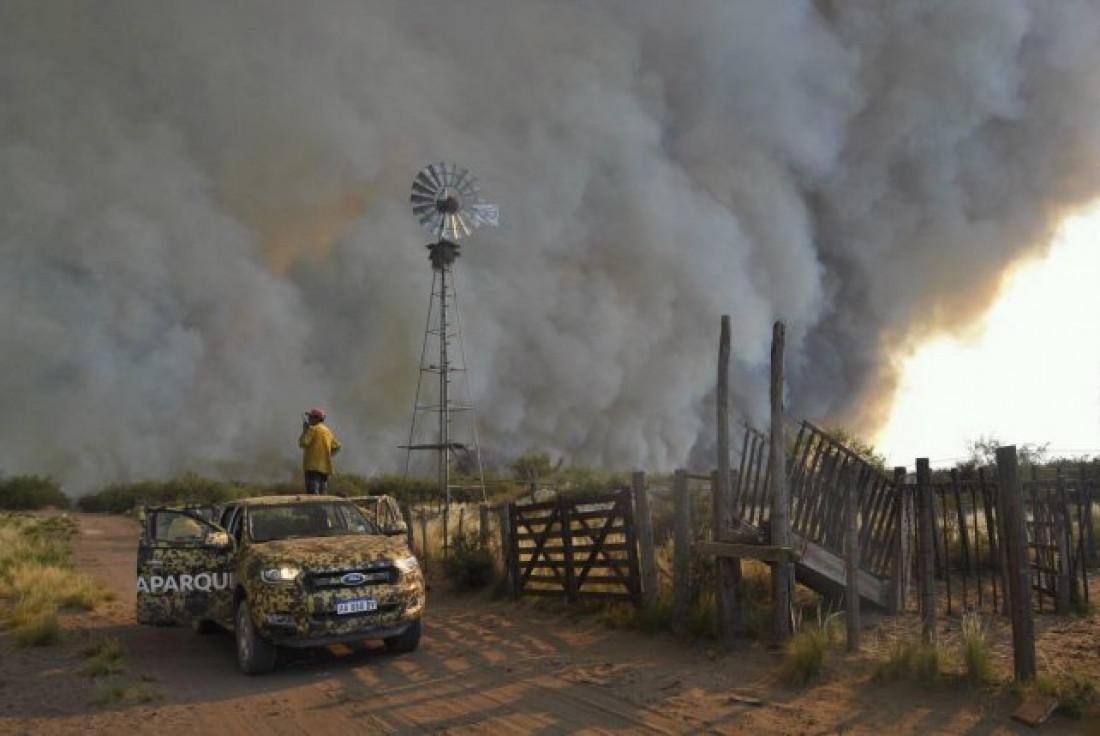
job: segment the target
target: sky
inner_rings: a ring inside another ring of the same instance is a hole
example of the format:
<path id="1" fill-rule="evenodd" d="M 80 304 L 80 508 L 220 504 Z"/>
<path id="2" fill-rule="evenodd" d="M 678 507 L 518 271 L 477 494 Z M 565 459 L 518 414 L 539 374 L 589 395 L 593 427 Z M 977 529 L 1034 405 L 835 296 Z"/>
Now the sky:
<path id="1" fill-rule="evenodd" d="M 895 405 L 875 444 L 892 465 L 915 466 L 915 457 L 928 457 L 934 465 L 949 465 L 968 457 L 967 442 L 994 437 L 1004 444 L 1048 444 L 1049 457 L 1100 456 L 1100 287 L 1100 205 L 1067 219 L 1058 231 L 1047 256 L 1021 264 L 1009 273 L 994 305 L 965 337 L 938 337 L 923 344 L 904 361 Z"/>
<path id="2" fill-rule="evenodd" d="M 107 484 L 195 472 L 223 479 L 288 479 L 300 473 L 299 420 L 307 407 L 324 406 L 343 447 L 337 471 L 373 475 L 403 468 L 431 279 L 423 232 L 408 206 L 411 180 L 423 166 L 443 161 L 470 169 L 501 220 L 464 241 L 456 275 L 480 444 L 499 468 L 524 452 L 543 451 L 570 464 L 654 472 L 713 467 L 716 447 L 715 378 L 720 317 L 731 316 L 731 414 L 761 430 L 767 429 L 770 342 L 775 321 L 785 323 L 789 413 L 866 436 L 888 419 L 904 359 L 923 339 L 970 325 L 988 311 L 1007 267 L 1044 252 L 1061 219 L 1100 197 L 1100 7 L 1096 0 L 788 0 L 704 0 L 682 6 L 662 0 L 486 0 L 148 3 L 8 0 L 0 3 L 0 406 L 0 474 L 52 475 L 74 496 Z M 989 412 L 977 432 L 1016 433 Z M 1046 324 L 1020 336 L 1032 342 L 1051 335 Z M 1057 438 L 1035 426 L 1035 441 Z"/>

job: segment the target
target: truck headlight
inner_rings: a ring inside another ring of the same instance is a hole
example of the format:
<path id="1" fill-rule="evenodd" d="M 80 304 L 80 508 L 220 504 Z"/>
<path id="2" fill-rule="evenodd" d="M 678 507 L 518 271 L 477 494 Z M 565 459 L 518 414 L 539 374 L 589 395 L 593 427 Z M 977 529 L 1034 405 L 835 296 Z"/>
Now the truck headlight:
<path id="1" fill-rule="evenodd" d="M 285 566 L 283 567 L 265 569 L 261 571 L 260 576 L 263 581 L 267 583 L 277 584 L 282 583 L 289 583 L 294 581 L 298 578 L 300 571 L 298 567 Z"/>
<path id="2" fill-rule="evenodd" d="M 397 569 L 404 574 L 409 574 L 419 569 L 419 564 L 417 558 L 413 555 L 409 555 L 407 556 L 398 558 L 394 560 L 394 564 Z"/>

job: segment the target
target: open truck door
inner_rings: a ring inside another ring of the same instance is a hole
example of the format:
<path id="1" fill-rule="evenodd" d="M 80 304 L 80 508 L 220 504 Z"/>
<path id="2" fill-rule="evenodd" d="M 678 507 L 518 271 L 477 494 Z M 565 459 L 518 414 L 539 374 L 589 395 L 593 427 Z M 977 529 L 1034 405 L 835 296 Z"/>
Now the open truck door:
<path id="1" fill-rule="evenodd" d="M 232 620 L 234 583 L 231 565 L 236 543 L 224 529 L 211 521 L 200 509 L 153 508 L 146 511 L 138 552 L 137 571 L 137 619 L 140 624 L 167 625 Z"/>

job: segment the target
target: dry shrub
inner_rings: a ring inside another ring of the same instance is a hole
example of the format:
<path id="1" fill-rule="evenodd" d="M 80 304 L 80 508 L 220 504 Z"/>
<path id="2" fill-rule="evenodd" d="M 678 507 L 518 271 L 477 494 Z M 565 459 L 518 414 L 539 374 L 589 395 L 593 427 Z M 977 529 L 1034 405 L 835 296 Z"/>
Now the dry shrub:
<path id="1" fill-rule="evenodd" d="M 18 602 L 10 608 L 4 618 L 4 622 L 15 644 L 21 647 L 52 646 L 61 640 L 61 628 L 56 616 L 56 608 L 48 602 L 28 600 Z"/>

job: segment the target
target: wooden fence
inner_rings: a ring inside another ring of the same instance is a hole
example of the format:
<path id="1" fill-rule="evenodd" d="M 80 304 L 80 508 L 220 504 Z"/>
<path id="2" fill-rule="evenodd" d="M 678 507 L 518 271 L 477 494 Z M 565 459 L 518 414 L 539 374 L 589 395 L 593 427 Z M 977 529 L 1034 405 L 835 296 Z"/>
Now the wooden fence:
<path id="1" fill-rule="evenodd" d="M 976 609 L 998 612 L 1006 612 L 1005 553 L 1000 515 L 1000 491 L 995 475 L 982 468 L 975 478 L 962 479 L 957 470 L 932 483 L 934 527 L 933 535 L 934 579 L 941 590 L 936 597 L 947 616 Z M 1095 484 L 1080 467 L 1076 473 L 1041 479 L 1036 468 L 1021 485 L 1031 594 L 1036 610 L 1066 613 L 1073 605 L 1089 603 L 1088 568 L 1096 565 L 1094 518 Z"/>
<path id="2" fill-rule="evenodd" d="M 641 603 L 642 588 L 631 491 L 624 490 L 617 493 L 580 501 L 560 497 L 550 502 L 529 504 L 509 504 L 508 509 L 508 566 L 513 595 L 561 596 L 572 602 L 582 599 L 625 599 Z"/>

